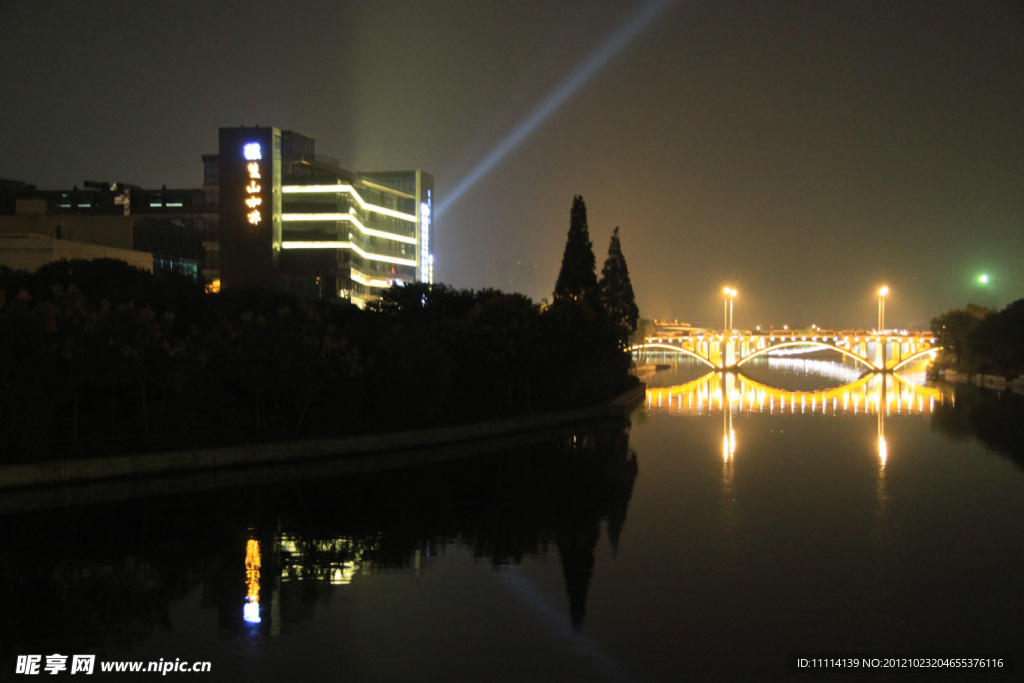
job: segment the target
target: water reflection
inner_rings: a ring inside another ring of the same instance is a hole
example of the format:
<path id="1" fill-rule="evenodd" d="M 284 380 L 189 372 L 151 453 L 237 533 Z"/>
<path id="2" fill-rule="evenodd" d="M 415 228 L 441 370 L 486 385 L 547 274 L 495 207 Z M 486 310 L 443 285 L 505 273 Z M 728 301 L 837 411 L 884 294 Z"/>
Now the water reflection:
<path id="1" fill-rule="evenodd" d="M 260 569 L 261 563 L 259 545 L 258 541 L 250 538 L 246 544 L 245 568 L 247 593 L 243 609 L 243 618 L 246 622 L 259 624 L 261 620 L 260 615 L 259 595 L 260 587 Z"/>
<path id="2" fill-rule="evenodd" d="M 1024 468 L 1024 398 L 1009 391 L 992 391 L 965 384 L 927 386 L 924 371 L 862 376 L 854 366 L 829 360 L 792 358 L 768 358 L 763 365 L 781 378 L 789 372 L 805 381 L 812 375 L 833 386 L 811 390 L 794 390 L 772 387 L 743 374 L 713 372 L 688 382 L 648 389 L 647 407 L 649 411 L 671 414 L 705 414 L 720 410 L 726 413 L 730 426 L 723 431 L 723 442 L 735 456 L 735 432 L 731 424 L 731 414 L 777 413 L 835 415 L 877 415 L 877 455 L 883 472 L 891 454 L 885 431 L 885 418 L 892 416 L 928 414 L 932 416 L 932 425 L 936 431 L 959 438 L 976 437 L 989 448 L 1010 458 Z"/>
<path id="3" fill-rule="evenodd" d="M 885 418 L 893 414 L 900 415 L 933 413 L 937 407 L 955 403 L 951 392 L 909 381 L 895 373 L 860 376 L 841 386 L 809 391 L 780 389 L 732 372 L 710 372 L 695 380 L 679 385 L 648 388 L 646 406 L 649 413 L 705 415 L 720 410 L 723 415 L 722 453 L 727 469 L 723 481 L 731 481 L 731 465 L 736 457 L 737 439 L 733 421 L 733 414 L 808 414 L 812 415 L 873 414 L 877 415 L 877 456 L 882 477 L 889 455 L 885 433 Z M 840 364 L 821 361 L 809 361 L 818 364 L 828 372 L 831 378 L 845 378 Z M 806 368 L 808 361 L 797 361 Z M 792 364 L 792 359 L 779 359 Z M 828 368 L 838 366 L 839 370 Z"/>
<path id="4" fill-rule="evenodd" d="M 636 456 L 628 450 L 628 432 L 619 427 L 580 434 L 535 452 L 433 465 L 390 475 L 352 478 L 326 489 L 310 481 L 303 485 L 303 515 L 282 514 L 267 541 L 275 557 L 274 577 L 280 581 L 282 597 L 286 604 L 294 590 L 326 597 L 328 586 L 345 586 L 362 573 L 385 567 L 406 567 L 418 574 L 425 559 L 444 554 L 449 543 L 470 545 L 475 555 L 497 567 L 520 563 L 526 555 L 545 555 L 553 542 L 561 563 L 572 628 L 579 629 L 586 613 L 586 602 L 595 563 L 594 552 L 604 529 L 614 554 L 617 549 L 638 468 Z M 337 520 L 331 531 L 308 524 L 310 512 L 315 520 Z"/>
<path id="5" fill-rule="evenodd" d="M 556 549 L 565 585 L 567 622 L 577 631 L 583 623 L 598 541 L 603 536 L 617 550 L 638 469 L 636 455 L 629 450 L 628 431 L 621 423 L 532 448 L 381 473 L 294 482 L 187 496 L 158 498 L 79 508 L 72 515 L 62 510 L 9 515 L 0 526 L 0 563 L 6 576 L 0 591 L 5 608 L 0 634 L 6 654 L 42 651 L 124 652 L 170 622 L 171 605 L 198 591 L 202 608 L 215 610 L 217 631 L 224 637 L 274 636 L 306 620 L 362 573 L 388 567 L 418 572 L 453 544 L 472 548 L 474 556 L 499 568 Z"/>
<path id="6" fill-rule="evenodd" d="M 809 391 L 780 389 L 732 372 L 712 372 L 686 383 L 670 386 L 648 388 L 646 406 L 648 414 L 708 416 L 720 410 L 722 417 L 721 523 L 724 535 L 731 536 L 737 526 L 736 509 L 736 472 L 739 447 L 735 417 L 762 415 L 803 415 L 808 416 L 875 415 L 877 463 L 875 537 L 882 540 L 888 527 L 886 471 L 889 460 L 889 447 L 885 431 L 886 418 L 895 415 L 928 414 L 954 402 L 950 392 L 908 381 L 898 374 L 855 376 L 845 371 L 841 364 L 819 361 L 800 361 L 781 359 L 776 365 L 799 364 L 801 371 L 816 373 L 831 379 L 850 380 L 844 385 Z"/>
<path id="7" fill-rule="evenodd" d="M 652 412 L 703 414 L 726 409 L 742 413 L 791 413 L 833 415 L 849 413 L 920 414 L 933 412 L 938 404 L 953 398 L 951 392 L 905 380 L 899 374 L 869 375 L 837 387 L 808 391 L 780 389 L 766 385 L 748 377 L 728 372 L 711 372 L 695 380 L 679 385 L 648 388 L 646 406 Z"/>
<path id="8" fill-rule="evenodd" d="M 1008 391 L 989 391 L 965 384 L 958 384 L 951 389 L 949 399 L 937 405 L 932 415 L 932 429 L 955 439 L 976 438 L 988 448 L 1009 458 L 1019 467 L 1024 469 L 1024 397 Z"/>
<path id="9" fill-rule="evenodd" d="M 730 404 L 726 404 L 724 400 L 720 400 L 723 416 L 723 434 L 722 445 L 723 465 L 721 482 L 722 500 L 722 523 L 723 533 L 728 536 L 734 532 L 737 522 L 735 509 L 736 499 L 735 471 L 734 464 L 736 452 L 736 436 L 733 427 L 733 412 Z M 735 378 L 731 375 L 726 377 L 726 385 L 723 389 L 723 395 L 728 393 Z"/>

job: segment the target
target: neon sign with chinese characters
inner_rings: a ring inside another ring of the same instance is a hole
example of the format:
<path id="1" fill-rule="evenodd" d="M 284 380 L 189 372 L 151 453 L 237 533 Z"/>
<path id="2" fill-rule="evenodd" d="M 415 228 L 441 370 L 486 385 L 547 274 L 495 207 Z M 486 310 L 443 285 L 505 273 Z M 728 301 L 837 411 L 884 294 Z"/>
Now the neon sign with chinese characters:
<path id="1" fill-rule="evenodd" d="M 259 195 L 261 191 L 261 186 L 258 181 L 262 181 L 260 163 L 262 156 L 260 143 L 252 142 L 243 145 L 243 156 L 247 161 L 246 168 L 249 182 L 245 187 L 245 204 L 247 221 L 252 225 L 258 225 L 262 219 L 261 205 L 263 200 Z"/>

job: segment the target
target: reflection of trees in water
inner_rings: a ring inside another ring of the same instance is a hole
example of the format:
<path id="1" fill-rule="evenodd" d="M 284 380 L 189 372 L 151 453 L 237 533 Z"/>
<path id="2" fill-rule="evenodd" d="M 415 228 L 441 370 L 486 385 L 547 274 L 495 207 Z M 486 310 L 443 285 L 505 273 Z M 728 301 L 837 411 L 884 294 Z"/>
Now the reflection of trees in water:
<path id="1" fill-rule="evenodd" d="M 574 626 L 581 624 L 603 519 L 613 550 L 617 547 L 637 471 L 635 455 L 628 451 L 628 433 L 620 426 L 518 451 L 381 473 L 170 498 L 160 498 L 6 518 L 0 528 L 0 597 L 5 607 L 0 622 L 0 636 L 7 654 L 65 651 L 125 652 L 159 628 L 169 627 L 170 605 L 202 586 L 201 606 L 216 609 L 220 632 L 229 633 L 248 628 L 241 620 L 245 595 L 245 541 L 254 531 L 263 550 L 260 597 L 264 616 L 260 631 L 273 629 L 270 604 L 277 599 L 276 626 L 309 618 L 315 605 L 329 598 L 331 584 L 347 583 L 356 567 L 406 567 L 440 551 L 451 538 L 471 546 L 475 555 L 497 565 L 520 562 L 524 555 L 544 554 L 554 541 L 562 563 Z"/>
<path id="2" fill-rule="evenodd" d="M 968 438 L 974 436 L 987 447 L 1010 458 L 1019 466 L 1024 468 L 1024 398 L 1008 391 L 994 392 L 967 385 L 956 385 L 955 400 L 940 402 L 933 412 L 932 425 L 934 430 L 955 438 Z"/>
<path id="3" fill-rule="evenodd" d="M 130 509 L 93 508 L 32 515 L 31 519 L 5 518 L 0 526 L 0 598 L 0 643 L 5 654 L 115 652 L 128 652 L 131 644 L 149 636 L 158 628 L 170 627 L 169 605 L 193 591 L 217 548 L 203 545 L 204 536 L 189 538 L 197 528 L 187 511 L 175 520 L 178 531 L 166 534 L 167 519 L 150 508 L 134 506 Z"/>
<path id="4" fill-rule="evenodd" d="M 614 552 L 621 534 L 637 470 L 636 457 L 628 451 L 628 433 L 618 427 L 569 438 L 559 443 L 535 448 L 529 451 L 488 456 L 403 470 L 399 472 L 350 477 L 341 484 L 304 482 L 295 501 L 302 503 L 281 511 L 282 531 L 316 545 L 343 537 L 359 545 L 353 555 L 365 566 L 410 566 L 417 553 L 442 553 L 449 538 L 472 546 L 475 557 L 488 559 L 494 565 L 520 562 L 524 556 L 546 554 L 553 540 L 563 566 L 573 622 L 578 626 L 582 621 L 602 519 L 606 522 L 608 538 Z M 313 554 L 301 557 L 302 566 L 324 564 L 318 569 L 304 569 L 310 576 L 333 577 L 338 570 L 329 557 Z"/>

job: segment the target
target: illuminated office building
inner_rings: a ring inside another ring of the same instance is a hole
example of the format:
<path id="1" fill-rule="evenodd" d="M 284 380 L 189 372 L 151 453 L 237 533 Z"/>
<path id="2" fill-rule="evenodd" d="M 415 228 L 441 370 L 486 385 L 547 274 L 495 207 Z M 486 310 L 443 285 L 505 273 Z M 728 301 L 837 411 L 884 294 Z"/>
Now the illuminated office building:
<path id="1" fill-rule="evenodd" d="M 396 283 L 433 282 L 433 178 L 423 171 L 352 172 L 341 169 L 335 160 L 315 154 L 314 139 L 296 132 L 269 127 L 220 128 L 218 154 L 204 156 L 206 203 L 219 205 L 219 245 L 207 245 L 207 254 L 219 247 L 218 268 L 207 273 L 208 280 L 219 279 L 222 288 L 265 287 L 288 291 L 307 297 L 344 298 L 361 305 L 375 298 L 381 289 Z"/>

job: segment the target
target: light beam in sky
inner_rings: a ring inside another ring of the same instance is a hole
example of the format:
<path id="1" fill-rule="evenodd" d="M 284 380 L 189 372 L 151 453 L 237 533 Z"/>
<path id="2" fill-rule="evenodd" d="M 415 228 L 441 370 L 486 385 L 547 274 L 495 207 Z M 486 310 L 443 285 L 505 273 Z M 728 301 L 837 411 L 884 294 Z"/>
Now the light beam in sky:
<path id="1" fill-rule="evenodd" d="M 517 125 L 461 179 L 436 205 L 435 213 L 439 217 L 483 176 L 487 173 L 599 70 L 604 66 L 629 42 L 675 0 L 650 0 L 635 15 L 594 51 L 565 78 Z"/>

